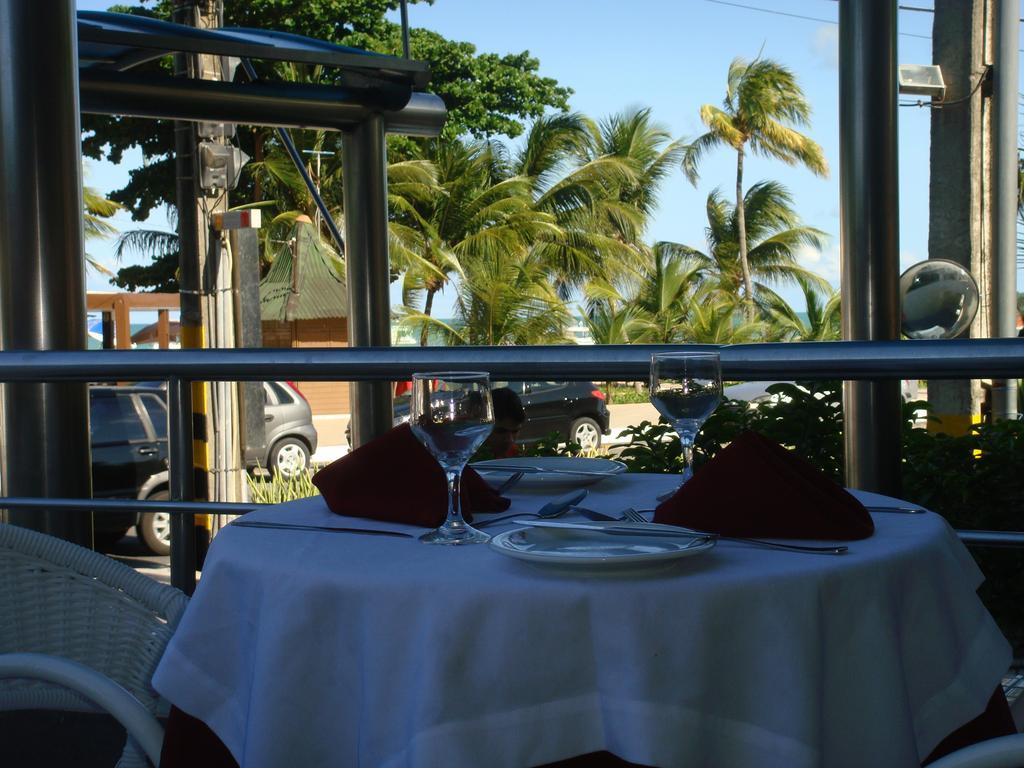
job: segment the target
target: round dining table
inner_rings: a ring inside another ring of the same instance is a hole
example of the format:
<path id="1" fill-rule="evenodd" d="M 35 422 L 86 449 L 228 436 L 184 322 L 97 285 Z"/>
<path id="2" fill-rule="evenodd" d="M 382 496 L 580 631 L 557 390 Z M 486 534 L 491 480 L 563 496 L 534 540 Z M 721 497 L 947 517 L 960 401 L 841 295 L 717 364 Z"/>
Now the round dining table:
<path id="1" fill-rule="evenodd" d="M 1010 647 L 975 593 L 983 576 L 947 521 L 934 513 L 907 514 L 896 499 L 853 492 L 872 508 L 876 533 L 836 555 L 789 552 L 723 539 L 691 556 L 626 564 L 525 561 L 486 545 L 438 546 L 419 543 L 420 528 L 332 514 L 320 496 L 264 508 L 244 516 L 246 522 L 307 526 L 311 529 L 226 526 L 211 545 L 199 585 L 154 677 L 154 687 L 180 711 L 206 724 L 241 767 L 303 766 L 527 768 L 600 752 L 643 766 L 754 766 L 762 768 L 918 766 L 943 738 L 982 712 L 1011 662 Z M 677 479 L 662 475 L 628 474 L 575 480 L 590 483 L 584 507 L 616 516 L 624 507 L 649 508 Z M 527 515 L 574 483 L 574 478 L 526 477 L 509 493 L 511 512 Z M 519 527 L 507 520 L 485 528 L 493 535 Z M 574 511 L 559 520 L 586 520 Z"/>

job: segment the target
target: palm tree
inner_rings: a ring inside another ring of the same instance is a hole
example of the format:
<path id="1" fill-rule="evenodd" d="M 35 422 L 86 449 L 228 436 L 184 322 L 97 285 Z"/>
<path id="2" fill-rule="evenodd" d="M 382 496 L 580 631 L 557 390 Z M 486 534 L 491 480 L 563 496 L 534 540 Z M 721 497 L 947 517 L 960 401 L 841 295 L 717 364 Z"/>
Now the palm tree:
<path id="1" fill-rule="evenodd" d="M 737 295 L 727 293 L 711 285 L 704 285 L 692 299 L 687 315 L 679 324 L 676 331 L 680 339 L 689 343 L 720 344 L 718 345 L 748 343 L 763 340 L 767 329 L 767 324 L 762 321 L 752 321 L 744 319 Z"/>
<path id="2" fill-rule="evenodd" d="M 635 334 L 633 341 L 651 343 L 674 343 L 682 340 L 680 329 L 691 310 L 694 297 L 702 284 L 705 263 L 694 254 L 671 243 L 657 243 L 651 252 L 650 257 L 635 286 L 636 292 L 630 303 L 637 309 L 638 316 L 633 326 Z"/>
<path id="3" fill-rule="evenodd" d="M 747 319 L 752 322 L 751 309 L 757 306 L 766 311 L 774 294 L 769 285 L 806 284 L 823 293 L 831 292 L 831 286 L 821 277 L 799 265 L 796 257 L 801 247 L 822 248 L 826 234 L 816 228 L 803 225 L 792 208 L 792 199 L 786 188 L 777 182 L 765 181 L 753 185 L 748 191 L 740 209 L 724 200 L 717 189 L 709 194 L 706 207 L 708 226 L 706 230 L 707 253 L 693 247 L 674 243 L 658 244 L 664 248 L 670 248 L 702 265 L 705 278 L 714 283 L 719 290 L 738 297 L 742 283 L 749 280 L 751 286 L 746 294 Z M 746 272 L 741 259 L 743 243 L 748 246 Z M 746 238 L 741 238 L 741 220 L 745 220 Z"/>
<path id="4" fill-rule="evenodd" d="M 437 185 L 432 194 L 394 206 L 394 233 L 407 249 L 421 258 L 421 263 L 404 271 L 403 302 L 406 307 L 406 324 L 420 323 L 421 344 L 426 345 L 429 326 L 434 325 L 447 333 L 451 330 L 430 321 L 434 297 L 454 279 L 469 280 L 469 268 L 479 261 L 476 276 L 524 267 L 531 243 L 558 234 L 553 216 L 534 207 L 530 192 L 530 180 L 514 173 L 500 144 L 489 142 L 463 143 L 460 139 L 442 138 L 426 146 L 422 159 L 430 161 L 436 170 Z M 481 289 L 479 285 L 469 285 L 470 291 Z M 462 301 L 466 312 L 472 302 Z"/>
<path id="5" fill-rule="evenodd" d="M 818 144 L 794 128 L 809 125 L 810 107 L 792 72 L 774 60 L 758 58 L 751 62 L 736 57 L 729 66 L 726 93 L 722 108 L 707 103 L 700 108 L 700 117 L 709 130 L 687 146 L 682 163 L 683 170 L 692 183 L 696 183 L 700 160 L 707 151 L 720 145 L 727 145 L 737 152 L 735 203 L 739 251 L 738 255 L 747 303 L 748 319 L 753 317 L 753 284 L 748 260 L 747 231 L 744 208 L 743 176 L 744 160 L 747 147 L 754 153 L 778 159 L 790 165 L 802 164 L 818 176 L 826 176 L 828 171 L 823 152 Z"/>
<path id="6" fill-rule="evenodd" d="M 565 339 L 565 332 L 570 319 L 568 309 L 549 280 L 546 265 L 533 255 L 519 261 L 499 252 L 467 261 L 457 292 L 455 308 L 459 321 L 458 327 L 434 323 L 433 327 L 442 331 L 449 344 L 496 345 L 528 345 L 556 343 Z"/>
<path id="7" fill-rule="evenodd" d="M 616 279 L 641 269 L 648 249 L 643 240 L 647 222 L 657 203 L 658 188 L 682 155 L 685 145 L 672 139 L 667 130 L 651 119 L 650 110 L 633 108 L 611 116 L 598 124 L 578 114 L 558 115 L 538 119 L 532 127 L 517 163 L 518 172 L 532 180 L 536 207 L 554 215 L 562 231 L 557 237 L 534 244 L 549 262 L 560 293 L 565 297 L 592 278 Z"/>
<path id="8" fill-rule="evenodd" d="M 805 298 L 807 319 L 802 318 L 786 301 L 776 295 L 769 304 L 769 313 L 771 320 L 771 333 L 780 340 L 789 341 L 815 341 L 836 340 L 840 339 L 840 291 L 832 291 L 824 301 L 819 287 L 799 278 L 798 282 Z"/>
<path id="9" fill-rule="evenodd" d="M 84 236 L 85 240 L 104 238 L 114 235 L 118 231 L 106 220 L 116 214 L 123 206 L 116 202 L 105 198 L 98 192 L 91 187 L 83 186 L 83 224 Z M 88 266 L 99 272 L 109 276 L 113 275 L 112 271 L 96 259 L 86 252 L 84 256 Z"/>
<path id="10" fill-rule="evenodd" d="M 582 316 L 591 338 L 595 344 L 630 344 L 643 330 L 641 323 L 641 309 L 636 305 L 625 302 L 614 287 L 603 281 L 594 281 L 588 285 L 586 290 L 587 306 L 580 309 Z M 612 400 L 611 381 L 605 381 L 606 400 L 610 404 Z"/>

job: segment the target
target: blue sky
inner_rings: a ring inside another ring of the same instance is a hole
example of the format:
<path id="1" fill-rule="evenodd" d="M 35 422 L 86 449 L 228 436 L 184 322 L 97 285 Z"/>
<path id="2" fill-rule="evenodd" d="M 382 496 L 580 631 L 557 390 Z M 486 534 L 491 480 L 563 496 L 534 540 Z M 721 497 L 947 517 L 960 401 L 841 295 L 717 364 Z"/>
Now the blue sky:
<path id="1" fill-rule="evenodd" d="M 527 50 L 541 62 L 541 73 L 574 90 L 570 108 L 599 119 L 630 106 L 651 107 L 653 116 L 676 138 L 692 138 L 704 132 L 697 113 L 701 104 L 723 99 L 727 69 L 732 58 L 763 55 L 780 61 L 795 72 L 814 111 L 809 134 L 823 146 L 831 171 L 828 179 L 815 178 L 809 171 L 756 157 L 746 163 L 745 186 L 770 177 L 788 186 L 803 222 L 828 232 L 830 240 L 822 252 L 804 251 L 800 261 L 839 286 L 839 239 L 837 1 L 831 0 L 649 0 L 628 4 L 613 0 L 437 0 L 433 6 L 411 5 L 410 24 L 430 28 L 452 39 L 473 42 L 481 52 L 509 53 Z M 928 109 L 900 108 L 900 240 L 902 268 L 927 257 L 929 120 Z M 703 247 L 706 195 L 718 185 L 731 198 L 735 175 L 735 154 L 723 148 L 706 156 L 696 189 L 678 172 L 663 185 L 659 207 L 648 232 L 648 240 L 671 240 Z M 900 10 L 899 63 L 931 63 L 931 13 Z M 138 155 L 119 167 L 88 161 L 85 183 L 106 192 L 124 184 L 129 166 L 140 163 Z M 110 244 L 89 243 L 89 252 L 113 266 Z M 79 9 L 105 9 L 109 1 L 78 0 Z M 103 276 L 90 275 L 90 290 L 110 290 Z M 125 214 L 115 224 L 124 229 L 136 226 Z M 437 313 L 443 316 L 451 305 L 446 297 Z M 915 7 L 930 5 L 929 0 L 917 0 Z M 162 215 L 150 223 L 163 227 Z"/>

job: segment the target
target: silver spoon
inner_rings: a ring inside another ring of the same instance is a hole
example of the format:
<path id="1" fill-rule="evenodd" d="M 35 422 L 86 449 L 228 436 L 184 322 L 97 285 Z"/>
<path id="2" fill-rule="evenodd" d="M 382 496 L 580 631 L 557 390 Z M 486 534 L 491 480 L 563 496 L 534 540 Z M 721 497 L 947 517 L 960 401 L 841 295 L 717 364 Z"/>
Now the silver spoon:
<path id="1" fill-rule="evenodd" d="M 480 528 L 492 525 L 512 519 L 527 517 L 535 517 L 539 519 L 552 519 L 564 515 L 588 495 L 588 489 L 577 489 L 552 499 L 535 512 L 531 513 L 512 513 L 491 519 L 473 523 L 474 527 Z"/>

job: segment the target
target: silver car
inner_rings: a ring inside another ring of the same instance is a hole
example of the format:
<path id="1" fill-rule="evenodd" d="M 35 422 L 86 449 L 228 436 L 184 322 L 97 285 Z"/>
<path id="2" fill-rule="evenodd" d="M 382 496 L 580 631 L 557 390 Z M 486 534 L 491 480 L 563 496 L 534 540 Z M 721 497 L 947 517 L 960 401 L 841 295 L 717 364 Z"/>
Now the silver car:
<path id="1" fill-rule="evenodd" d="M 309 404 L 295 385 L 289 382 L 263 382 L 264 400 L 265 441 L 266 451 L 261 456 L 258 451 L 246 450 L 246 464 L 251 468 L 262 467 L 290 478 L 296 476 L 308 468 L 317 447 L 317 433 L 312 421 L 312 414 Z"/>
<path id="2" fill-rule="evenodd" d="M 244 451 L 244 463 L 248 469 L 262 469 L 272 472 L 276 471 L 286 477 L 293 477 L 310 467 L 312 455 L 316 452 L 318 439 L 310 406 L 294 383 L 283 381 L 271 381 L 263 383 L 265 439 L 261 445 L 246 444 Z M 140 387 L 150 388 L 165 392 L 167 383 L 159 381 L 139 383 Z"/>

